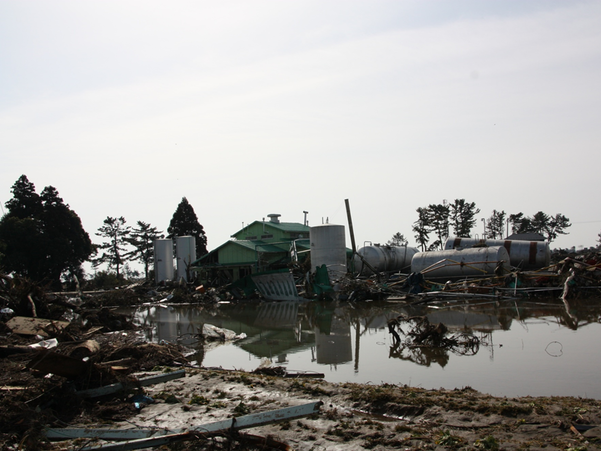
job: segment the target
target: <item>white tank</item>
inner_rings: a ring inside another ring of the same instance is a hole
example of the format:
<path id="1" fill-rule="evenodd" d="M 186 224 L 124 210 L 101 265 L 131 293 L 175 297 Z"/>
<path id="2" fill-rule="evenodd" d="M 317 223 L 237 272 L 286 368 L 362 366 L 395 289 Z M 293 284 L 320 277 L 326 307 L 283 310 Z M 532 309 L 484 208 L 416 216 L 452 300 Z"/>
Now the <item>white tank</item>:
<path id="1" fill-rule="evenodd" d="M 325 264 L 327 268 L 331 281 L 338 280 L 347 273 L 346 259 L 345 230 L 343 225 L 326 224 L 310 227 L 311 271 L 313 274 L 316 268 Z"/>
<path id="2" fill-rule="evenodd" d="M 412 259 L 419 249 L 406 246 L 377 246 L 366 246 L 358 250 L 358 254 L 364 258 L 355 255 L 353 258 L 354 272 L 361 276 L 368 276 L 374 273 L 369 267 L 370 266 L 378 272 L 410 272 Z"/>
<path id="3" fill-rule="evenodd" d="M 186 281 L 188 281 L 189 268 L 190 264 L 196 260 L 196 240 L 194 236 L 182 236 L 176 238 L 177 281 L 182 278 Z"/>
<path id="4" fill-rule="evenodd" d="M 155 281 L 158 284 L 165 281 L 169 281 L 173 280 L 174 276 L 173 249 L 173 244 L 171 239 L 158 239 L 154 241 L 154 259 Z"/>
<path id="5" fill-rule="evenodd" d="M 411 267 L 411 272 L 421 272 L 426 279 L 454 278 L 473 277 L 478 276 L 489 277 L 495 274 L 495 270 L 498 264 L 502 266 L 504 273 L 510 272 L 509 255 L 505 247 L 495 246 L 493 247 L 469 248 L 458 250 L 449 250 L 426 252 L 421 252 L 414 255 L 412 260 Z"/>
<path id="6" fill-rule="evenodd" d="M 511 240 L 492 240 L 488 239 L 484 240 L 480 239 L 455 237 L 449 237 L 445 244 L 445 249 L 452 249 L 469 248 L 475 246 L 501 246 L 505 248 L 510 255 L 510 265 L 524 269 L 533 269 L 542 268 L 550 265 L 551 251 L 547 242 L 535 241 Z"/>

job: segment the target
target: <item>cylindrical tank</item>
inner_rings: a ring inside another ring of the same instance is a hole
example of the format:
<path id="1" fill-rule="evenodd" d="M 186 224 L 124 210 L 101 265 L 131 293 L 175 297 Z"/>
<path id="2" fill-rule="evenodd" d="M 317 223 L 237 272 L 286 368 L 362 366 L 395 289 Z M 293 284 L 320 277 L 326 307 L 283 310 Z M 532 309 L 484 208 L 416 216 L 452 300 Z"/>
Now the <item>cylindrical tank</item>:
<path id="1" fill-rule="evenodd" d="M 156 239 L 154 242 L 154 259 L 155 281 L 157 284 L 165 281 L 169 281 L 173 280 L 174 276 L 173 251 L 173 243 L 171 239 Z"/>
<path id="2" fill-rule="evenodd" d="M 428 252 L 421 252 L 414 255 L 412 260 L 411 267 L 412 272 L 421 272 L 426 279 L 457 278 L 494 275 L 498 265 L 502 265 L 504 273 L 510 272 L 509 255 L 507 251 L 504 247 L 496 246 L 492 247 L 470 248 L 458 250 L 448 250 Z"/>
<path id="3" fill-rule="evenodd" d="M 177 271 L 177 278 L 179 281 L 182 277 L 187 282 L 189 273 L 188 269 L 191 263 L 196 260 L 196 240 L 194 236 L 181 236 L 176 238 L 176 249 Z"/>
<path id="4" fill-rule="evenodd" d="M 313 274 L 316 268 L 325 264 L 327 268 L 331 280 L 338 280 L 347 273 L 346 259 L 345 230 L 344 225 L 324 224 L 310 227 L 311 271 Z"/>
<path id="5" fill-rule="evenodd" d="M 504 240 L 477 239 L 471 238 L 449 237 L 445 244 L 445 250 L 454 249 L 469 248 L 475 246 L 500 246 L 505 247 L 509 254 L 511 266 L 518 267 L 522 269 L 537 269 L 549 266 L 551 253 L 549 243 L 538 241 Z"/>
<path id="6" fill-rule="evenodd" d="M 370 266 L 378 272 L 410 272 L 411 262 L 414 255 L 419 252 L 417 248 L 405 246 L 366 246 L 358 250 L 360 257 L 356 254 L 353 258 L 354 270 L 358 275 L 365 276 L 373 275 L 373 271 L 368 267 Z"/>

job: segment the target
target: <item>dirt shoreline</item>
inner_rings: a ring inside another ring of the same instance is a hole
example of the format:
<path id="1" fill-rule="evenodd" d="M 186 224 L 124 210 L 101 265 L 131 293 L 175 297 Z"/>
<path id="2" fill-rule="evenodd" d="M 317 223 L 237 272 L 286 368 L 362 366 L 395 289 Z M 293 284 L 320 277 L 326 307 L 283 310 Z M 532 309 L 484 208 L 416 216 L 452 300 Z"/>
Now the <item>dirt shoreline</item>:
<path id="1" fill-rule="evenodd" d="M 163 449 L 185 450 L 200 449 L 281 449 L 287 447 L 301 451 L 334 450 L 440 449 L 539 450 L 571 450 L 600 449 L 601 401 L 567 397 L 541 397 L 501 398 L 483 394 L 469 388 L 450 390 L 429 390 L 404 386 L 386 385 L 337 384 L 315 379 L 274 377 L 259 374 L 221 370 L 187 369 L 185 378 L 176 379 L 144 388 L 144 393 L 154 401 L 119 421 L 85 421 L 77 427 L 108 427 L 112 429 L 150 428 L 184 429 L 240 415 L 274 410 L 316 401 L 323 401 L 320 413 L 313 416 L 245 430 L 238 438 L 234 435 L 174 443 Z M 81 446 L 101 446 L 101 442 L 79 440 L 46 444 L 54 449 L 77 449 Z M 256 444 L 257 436 L 263 439 L 264 448 Z M 145 372 L 140 375 L 158 374 Z M 254 437 L 252 442 L 246 433 Z"/>

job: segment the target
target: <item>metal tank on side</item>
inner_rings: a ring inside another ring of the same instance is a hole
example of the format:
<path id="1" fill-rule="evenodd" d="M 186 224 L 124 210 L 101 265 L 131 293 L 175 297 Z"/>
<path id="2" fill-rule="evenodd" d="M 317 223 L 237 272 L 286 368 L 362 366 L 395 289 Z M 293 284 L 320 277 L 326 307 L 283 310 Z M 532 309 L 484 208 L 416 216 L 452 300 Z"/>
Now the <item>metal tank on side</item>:
<path id="1" fill-rule="evenodd" d="M 421 252 L 414 255 L 412 260 L 411 267 L 412 272 L 421 272 L 426 279 L 452 279 L 468 277 L 487 276 L 495 275 L 495 270 L 499 264 L 505 273 L 510 272 L 509 255 L 507 251 L 504 247 L 496 246 L 492 247 L 469 248 L 458 250 L 447 250 L 427 252 Z"/>
<path id="2" fill-rule="evenodd" d="M 475 246 L 501 246 L 505 248 L 509 254 L 511 266 L 523 269 L 537 269 L 549 266 L 551 254 L 549 243 L 540 241 L 504 240 L 479 239 L 455 237 L 450 236 L 445 243 L 445 250 L 471 248 Z"/>
<path id="3" fill-rule="evenodd" d="M 377 272 L 410 272 L 412 259 L 414 255 L 420 251 L 416 248 L 405 246 L 372 245 L 361 248 L 357 252 L 361 257 L 354 255 L 353 260 L 354 272 L 360 276 L 369 276 L 373 274 L 370 265 Z"/>
<path id="4" fill-rule="evenodd" d="M 346 257 L 345 230 L 344 225 L 326 224 L 315 226 L 311 226 L 310 231 L 311 267 L 311 272 L 314 273 L 316 268 L 325 264 L 327 268 L 331 280 L 338 280 L 346 274 L 347 270 Z"/>
<path id="5" fill-rule="evenodd" d="M 156 239 L 154 242 L 154 259 L 155 281 L 158 284 L 165 281 L 169 281 L 173 280 L 174 276 L 173 247 L 173 243 L 171 239 Z"/>

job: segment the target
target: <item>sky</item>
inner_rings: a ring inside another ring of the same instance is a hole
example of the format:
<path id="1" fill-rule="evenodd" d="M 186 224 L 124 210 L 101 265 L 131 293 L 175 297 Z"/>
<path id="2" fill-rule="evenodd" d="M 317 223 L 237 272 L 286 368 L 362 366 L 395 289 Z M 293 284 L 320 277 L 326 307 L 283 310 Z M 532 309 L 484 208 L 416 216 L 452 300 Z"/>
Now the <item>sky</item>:
<path id="1" fill-rule="evenodd" d="M 601 213 L 597 199 L 601 151 L 601 1 L 510 0 L 369 0 L 119 1 L 3 0 L 0 4 L 0 200 L 5 212 L 14 182 L 24 173 L 39 191 L 52 184 L 79 217 L 95 243 L 102 241 L 95 233 L 106 217 L 125 217 L 130 226 L 142 220 L 165 232 L 181 198 L 187 197 L 207 235 L 209 251 L 221 245 L 245 225 L 275 212 L 283 222 L 303 222 L 305 210 L 310 225 L 345 224 L 350 248 L 345 199 L 349 200 L 356 245 L 386 242 L 398 231 L 416 245 L 412 228 L 419 207 L 465 198 L 481 209 L 473 234 L 483 235 L 483 220 L 495 210 L 532 216 L 539 211 L 567 216 L 573 225 L 550 247 L 595 246 L 601 229 Z"/>

